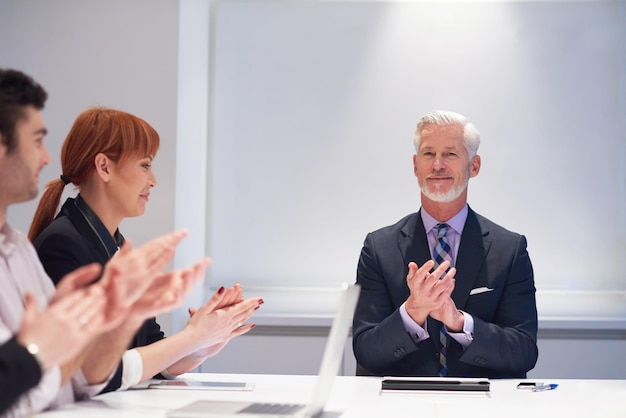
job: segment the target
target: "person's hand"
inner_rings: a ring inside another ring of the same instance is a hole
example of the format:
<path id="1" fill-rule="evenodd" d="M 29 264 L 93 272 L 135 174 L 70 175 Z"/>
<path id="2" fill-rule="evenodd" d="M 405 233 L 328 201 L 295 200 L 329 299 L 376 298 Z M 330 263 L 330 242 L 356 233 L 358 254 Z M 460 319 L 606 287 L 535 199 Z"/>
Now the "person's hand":
<path id="1" fill-rule="evenodd" d="M 180 230 L 158 237 L 139 247 L 133 249 L 129 241 L 126 241 L 120 250 L 105 266 L 100 284 L 105 287 L 111 285 L 113 289 L 107 292 L 120 309 L 128 308 L 136 302 L 152 284 L 153 280 L 162 276 L 162 272 L 172 260 L 177 246 L 187 234 L 186 230 Z M 110 282 L 118 280 L 115 284 Z"/>
<path id="2" fill-rule="evenodd" d="M 168 311 L 180 305 L 184 300 L 185 295 L 195 286 L 203 275 L 206 268 L 210 263 L 210 258 L 204 258 L 190 267 L 157 276 L 152 282 L 150 286 L 144 292 L 133 304 L 128 315 L 131 320 L 137 322 L 142 322 L 146 319 Z"/>
<path id="3" fill-rule="evenodd" d="M 96 279 L 102 270 L 100 264 L 96 263 L 92 263 L 81 267 L 68 274 L 63 277 L 56 287 L 55 293 L 49 303 L 52 304 L 57 300 L 62 298 L 78 290 L 86 287 Z"/>
<path id="4" fill-rule="evenodd" d="M 241 287 L 237 285 L 226 290 L 221 288 L 206 302 L 197 310 L 190 307 L 189 311 L 191 318 L 183 331 L 191 335 L 193 340 L 199 348 L 194 354 L 201 357 L 208 357 L 217 354 L 231 339 L 249 332 L 255 325 L 246 323 L 253 313 L 263 304 L 263 300 L 258 298 L 250 298 L 246 300 L 240 300 Z M 228 304 L 229 299 L 238 301 Z M 234 295 L 228 293 L 234 291 Z"/>
<path id="5" fill-rule="evenodd" d="M 243 290 L 240 284 L 236 283 L 235 285 L 225 290 L 220 302 L 214 308 L 214 310 L 234 305 L 244 300 L 243 295 Z M 194 308 L 190 308 L 190 312 L 190 316 L 194 314 L 191 311 Z"/>
<path id="6" fill-rule="evenodd" d="M 431 274 L 430 271 L 435 264 L 433 260 L 429 260 L 420 267 L 414 262 L 408 263 L 407 285 L 410 291 L 410 294 L 406 302 L 405 307 L 407 312 L 415 322 L 421 326 L 425 324 L 426 319 L 432 312 L 441 308 L 444 303 L 449 299 L 454 288 L 454 276 L 456 271 L 453 267 L 441 280 L 439 279 L 450 266 L 449 262 L 445 261 L 438 266 Z"/>
<path id="7" fill-rule="evenodd" d="M 93 338 L 101 332 L 101 327 L 104 320 L 104 309 L 106 302 L 106 298 L 101 288 L 93 286 L 87 289 L 80 288 L 56 297 L 45 310 L 39 311 L 35 297 L 29 293 L 24 293 L 25 305 L 25 310 L 17 340 L 21 344 L 25 346 L 36 344 L 39 350 L 38 358 L 44 371 L 55 364 L 62 364 L 78 354 Z"/>
<path id="8" fill-rule="evenodd" d="M 457 309 L 456 305 L 451 296 L 455 283 L 454 276 L 456 271 L 453 267 L 446 274 L 445 280 L 449 278 L 452 279 L 452 287 L 448 295 L 444 299 L 440 307 L 430 312 L 431 317 L 443 323 L 450 332 L 461 332 L 464 325 L 464 315 Z"/>

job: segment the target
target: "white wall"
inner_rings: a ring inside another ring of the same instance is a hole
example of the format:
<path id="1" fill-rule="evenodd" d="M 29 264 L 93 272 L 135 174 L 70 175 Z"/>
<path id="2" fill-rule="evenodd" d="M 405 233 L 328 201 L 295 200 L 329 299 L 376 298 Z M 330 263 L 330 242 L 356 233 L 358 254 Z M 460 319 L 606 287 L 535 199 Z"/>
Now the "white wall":
<path id="1" fill-rule="evenodd" d="M 215 258 L 213 277 L 271 286 L 332 286 L 354 278 L 359 251 L 367 232 L 392 223 L 419 208 L 419 192 L 412 170 L 412 137 L 418 117 L 435 108 L 455 110 L 468 116 L 482 133 L 482 172 L 469 183 L 469 203 L 475 210 L 506 227 L 527 236 L 539 290 L 626 290 L 621 260 L 626 251 L 626 37 L 626 4 L 616 1 L 572 2 L 311 2 L 227 0 L 217 2 L 213 75 L 214 109 L 211 199 L 210 249 Z"/>
<path id="2" fill-rule="evenodd" d="M 153 166 L 158 181 L 146 212 L 140 219 L 126 219 L 121 226 L 121 232 L 138 244 L 174 228 L 174 194 L 176 143 L 178 20 L 178 2 L 167 0 L 117 0 L 95 1 L 71 0 L 1 0 L 0 5 L 0 67 L 19 69 L 34 77 L 48 91 L 49 98 L 43 113 L 50 132 L 45 140 L 51 155 L 51 163 L 40 175 L 40 191 L 46 182 L 60 175 L 60 152 L 63 141 L 77 115 L 89 106 L 100 105 L 112 107 L 138 115 L 154 126 L 161 136 L 161 146 Z M 35 200 L 10 207 L 8 218 L 13 225 L 26 233 L 38 201 Z M 164 316 L 162 323 L 169 329 L 169 316 Z M 66 186 L 66 194 L 73 194 L 72 186 Z"/>
<path id="3" fill-rule="evenodd" d="M 41 174 L 40 189 L 48 181 L 60 175 L 60 155 L 61 145 L 76 116 L 88 107 L 98 105 L 113 107 L 136 114 L 151 123 L 161 136 L 161 146 L 154 165 L 158 182 L 145 215 L 140 219 L 127 219 L 120 229 L 136 243 L 141 243 L 159 234 L 173 229 L 177 91 L 178 2 L 167 0 L 116 0 L 98 1 L 66 0 L 3 0 L 0 4 L 0 67 L 19 69 L 34 77 L 48 91 L 49 99 L 43 112 L 49 131 L 46 141 L 53 161 Z M 10 222 L 23 231 L 28 230 L 37 202 L 33 201 L 11 207 L 8 218 Z"/>

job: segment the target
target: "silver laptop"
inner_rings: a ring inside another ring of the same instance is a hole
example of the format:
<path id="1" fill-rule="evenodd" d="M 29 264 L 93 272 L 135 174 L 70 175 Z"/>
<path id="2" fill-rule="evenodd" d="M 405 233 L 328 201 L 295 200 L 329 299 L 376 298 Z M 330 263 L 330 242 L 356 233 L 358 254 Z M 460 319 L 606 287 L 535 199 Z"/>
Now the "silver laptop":
<path id="1" fill-rule="evenodd" d="M 338 372 L 342 357 L 345 344 L 360 291 L 360 287 L 356 285 L 345 285 L 341 291 L 337 311 L 330 330 L 312 398 L 309 404 L 275 404 L 248 402 L 231 402 L 206 400 L 193 402 L 181 408 L 170 411 L 166 416 L 170 418 L 197 418 L 236 417 L 249 418 L 253 417 L 266 418 L 274 416 L 283 418 L 292 417 L 317 417 L 321 415 L 330 396 L 333 382 Z"/>

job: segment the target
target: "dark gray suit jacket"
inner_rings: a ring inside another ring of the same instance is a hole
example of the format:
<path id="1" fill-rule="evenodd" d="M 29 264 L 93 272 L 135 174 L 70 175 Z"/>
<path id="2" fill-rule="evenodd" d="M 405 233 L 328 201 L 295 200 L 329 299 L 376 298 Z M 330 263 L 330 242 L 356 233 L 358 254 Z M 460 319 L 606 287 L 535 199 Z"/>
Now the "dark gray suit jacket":
<path id="1" fill-rule="evenodd" d="M 470 210 L 461 237 L 456 263 L 456 283 L 452 296 L 457 308 L 471 314 L 475 320 L 473 342 L 465 350 L 453 339 L 447 352 L 448 375 L 463 377 L 522 378 L 534 367 L 538 357 L 537 340 L 537 316 L 533 270 L 526 248 L 526 240 L 524 236 L 509 231 Z M 438 354 L 440 346 L 438 335 L 441 323 L 429 317 L 427 321 L 427 328 L 431 337 L 416 344 L 405 328 L 398 309 L 409 295 L 406 279 L 409 261 L 420 265 L 432 258 L 419 211 L 404 218 L 397 223 L 373 232 L 367 235 L 359 261 L 356 281 L 362 288 L 353 323 L 353 348 L 358 363 L 357 374 L 405 376 L 437 376 L 439 368 Z M 486 288 L 491 290 L 470 295 L 472 289 Z"/>
<path id="2" fill-rule="evenodd" d="M 12 339 L 0 345 L 0 415 L 2 415 L 19 397 L 38 384 L 42 375 L 42 371 L 39 364 L 33 355 L 28 352 L 26 348 L 17 342 L 15 336 Z"/>

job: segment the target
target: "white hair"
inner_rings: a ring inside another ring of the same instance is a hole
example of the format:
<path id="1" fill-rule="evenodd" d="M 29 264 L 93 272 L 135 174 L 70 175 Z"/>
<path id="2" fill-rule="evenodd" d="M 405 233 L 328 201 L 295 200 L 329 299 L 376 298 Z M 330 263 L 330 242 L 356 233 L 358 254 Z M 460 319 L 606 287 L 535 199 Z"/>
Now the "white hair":
<path id="1" fill-rule="evenodd" d="M 476 155 L 480 144 L 480 133 L 473 124 L 469 122 L 465 116 L 451 111 L 435 110 L 421 117 L 418 122 L 416 131 L 413 140 L 416 151 L 419 151 L 419 147 L 423 128 L 428 125 L 461 125 L 463 129 L 463 134 L 464 144 L 468 152 L 470 160 Z"/>

